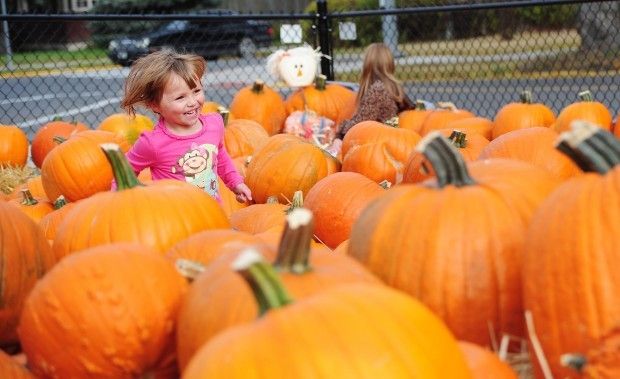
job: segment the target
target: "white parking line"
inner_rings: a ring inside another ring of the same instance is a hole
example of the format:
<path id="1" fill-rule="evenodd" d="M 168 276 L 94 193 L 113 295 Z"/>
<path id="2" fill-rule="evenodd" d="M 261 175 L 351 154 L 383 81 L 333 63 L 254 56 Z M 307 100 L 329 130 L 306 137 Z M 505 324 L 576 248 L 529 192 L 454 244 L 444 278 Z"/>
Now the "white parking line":
<path id="1" fill-rule="evenodd" d="M 46 116 L 42 117 L 32 120 L 21 123 L 18 125 L 22 129 L 37 125 L 41 125 L 51 121 L 57 117 L 73 116 L 81 113 L 95 109 L 102 108 L 109 105 L 113 104 L 120 103 L 121 99 L 120 97 L 116 98 L 105 99 L 90 105 L 78 108 L 71 109 L 61 113 L 55 114 L 51 116 Z"/>

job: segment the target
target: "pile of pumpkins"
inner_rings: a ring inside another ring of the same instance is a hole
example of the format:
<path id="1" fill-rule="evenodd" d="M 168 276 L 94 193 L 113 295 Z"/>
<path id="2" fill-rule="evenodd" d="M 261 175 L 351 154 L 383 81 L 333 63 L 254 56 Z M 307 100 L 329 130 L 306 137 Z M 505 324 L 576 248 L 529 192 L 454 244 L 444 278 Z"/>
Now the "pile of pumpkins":
<path id="1" fill-rule="evenodd" d="M 528 378 L 620 378 L 618 352 L 620 238 L 620 185 L 620 121 L 612 121 L 612 111 L 585 92 L 557 114 L 524 91 L 520 100 L 501 107 L 492 121 L 446 102 L 425 110 L 422 103 L 386 123 L 364 121 L 351 128 L 335 156 L 305 139 L 281 132 L 287 116 L 296 110 L 310 110 L 339 123 L 352 115 L 355 94 L 342 87 L 328 97 L 325 82 L 302 89 L 285 99 L 259 80 L 238 92 L 227 110 L 218 103 L 205 103 L 203 112 L 220 111 L 226 120 L 225 145 L 255 197 L 253 204 L 239 204 L 222 183 L 222 204 L 190 184 L 169 180 L 151 181 L 147 171 L 137 177 L 123 156 L 140 133 L 154 125 L 147 116 L 112 115 L 96 128 L 56 120 L 38 130 L 31 143 L 16 126 L 0 126 L 0 162 L 3 172 L 26 166 L 29 147 L 33 164 L 41 171 L 5 193 L 0 211 L 0 377 L 19 378 L 249 378 Z M 531 364 L 523 371 L 506 363 L 506 357 L 527 350 Z M 109 191 L 114 178 L 118 190 Z"/>

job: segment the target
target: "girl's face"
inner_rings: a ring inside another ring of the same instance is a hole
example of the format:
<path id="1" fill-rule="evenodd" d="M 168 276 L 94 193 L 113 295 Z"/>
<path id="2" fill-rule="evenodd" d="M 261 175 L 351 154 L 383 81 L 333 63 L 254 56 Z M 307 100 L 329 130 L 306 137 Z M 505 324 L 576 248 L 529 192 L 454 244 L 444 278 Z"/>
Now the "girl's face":
<path id="1" fill-rule="evenodd" d="M 184 130 L 192 128 L 198 128 L 200 124 L 199 117 L 204 100 L 204 96 L 202 84 L 198 82 L 196 87 L 191 89 L 179 75 L 173 73 L 170 77 L 165 87 L 159 104 L 152 105 L 152 110 L 160 114 L 165 121 L 166 126 L 173 130 Z"/>

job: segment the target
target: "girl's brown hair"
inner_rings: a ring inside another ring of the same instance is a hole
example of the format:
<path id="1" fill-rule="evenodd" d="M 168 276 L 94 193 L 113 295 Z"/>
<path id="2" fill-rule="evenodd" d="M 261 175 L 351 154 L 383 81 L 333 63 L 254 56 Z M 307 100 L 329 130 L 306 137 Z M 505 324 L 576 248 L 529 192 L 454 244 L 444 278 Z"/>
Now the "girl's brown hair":
<path id="1" fill-rule="evenodd" d="M 392 99 L 398 104 L 400 108 L 406 105 L 407 99 L 400 81 L 394 76 L 395 64 L 393 55 L 389 48 L 384 43 L 372 43 L 365 49 L 363 66 L 357 98 L 358 104 L 373 83 L 378 80 L 382 81 L 384 85 L 391 95 Z"/>
<path id="2" fill-rule="evenodd" d="M 121 106 L 131 115 L 135 114 L 135 106 L 138 105 L 150 106 L 152 104 L 158 104 L 162 98 L 165 87 L 172 73 L 179 75 L 191 89 L 198 86 L 206 68 L 206 63 L 203 57 L 193 54 L 180 54 L 171 49 L 163 49 L 142 57 L 135 61 L 126 80 L 124 96 Z"/>

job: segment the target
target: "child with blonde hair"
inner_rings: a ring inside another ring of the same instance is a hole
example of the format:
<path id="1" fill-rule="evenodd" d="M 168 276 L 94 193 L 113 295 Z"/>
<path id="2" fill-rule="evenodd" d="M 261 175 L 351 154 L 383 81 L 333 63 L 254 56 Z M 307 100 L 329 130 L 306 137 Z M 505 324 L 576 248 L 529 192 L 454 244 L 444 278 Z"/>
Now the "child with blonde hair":
<path id="1" fill-rule="evenodd" d="M 145 106 L 160 116 L 152 131 L 142 133 L 133 146 L 126 155 L 136 174 L 149 167 L 153 180 L 164 179 L 175 179 L 188 182 L 202 189 L 219 201 L 218 175 L 236 195 L 237 202 L 252 201 L 251 192 L 236 169 L 224 146 L 224 126 L 222 117 L 217 113 L 201 114 L 201 109 L 205 99 L 201 80 L 206 68 L 206 62 L 202 57 L 192 54 L 180 54 L 170 49 L 163 49 L 140 58 L 133 64 L 125 84 L 125 94 L 121 106 L 130 114 L 135 114 L 135 106 L 140 105 Z"/>

